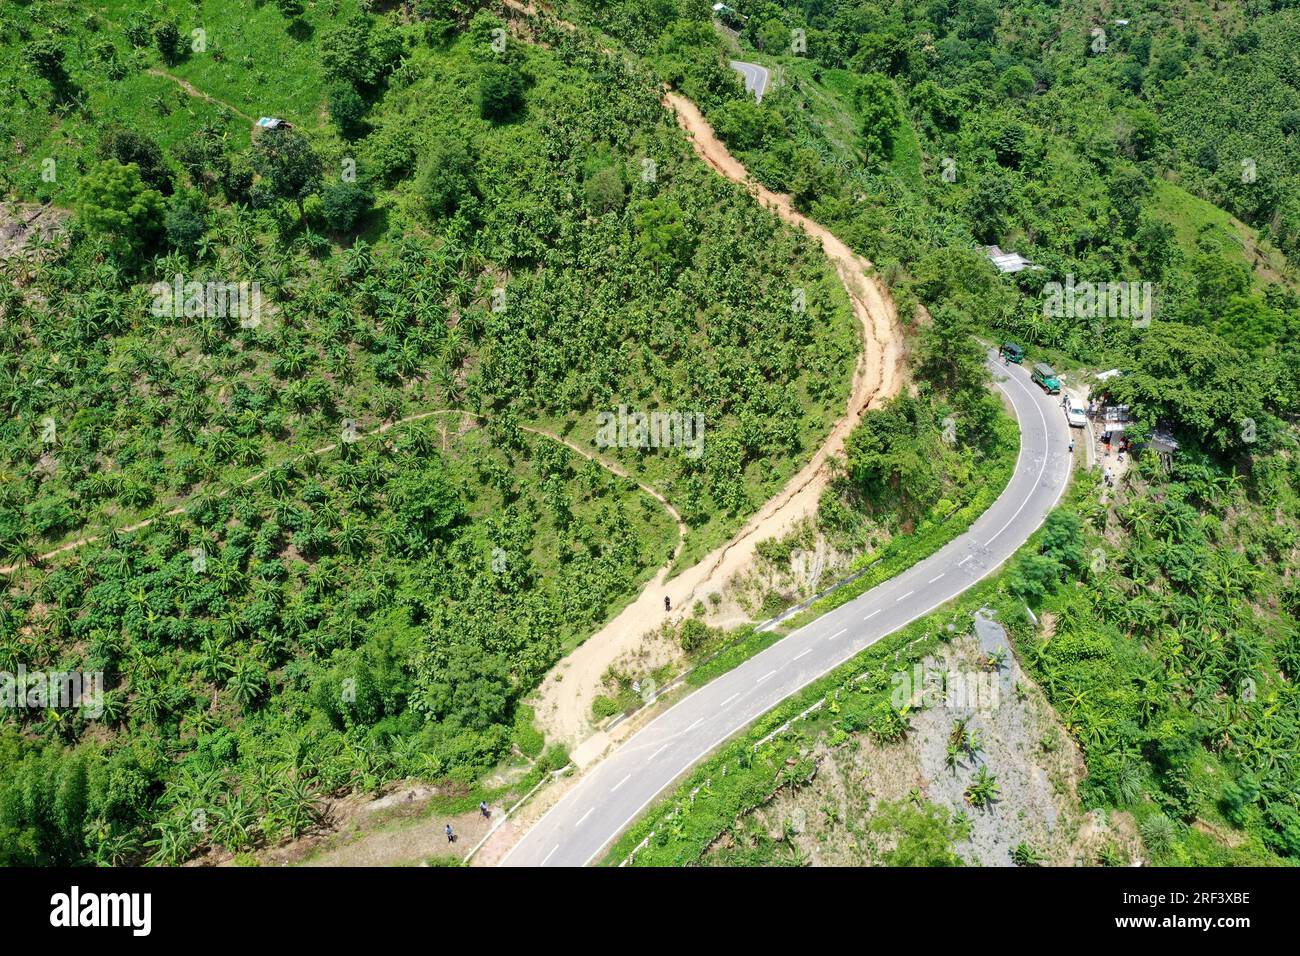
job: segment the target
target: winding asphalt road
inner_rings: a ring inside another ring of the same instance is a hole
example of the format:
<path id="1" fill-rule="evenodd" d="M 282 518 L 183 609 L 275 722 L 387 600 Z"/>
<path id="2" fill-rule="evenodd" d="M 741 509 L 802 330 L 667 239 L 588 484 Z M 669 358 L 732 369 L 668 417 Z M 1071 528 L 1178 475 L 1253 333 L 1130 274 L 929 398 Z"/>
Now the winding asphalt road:
<path id="1" fill-rule="evenodd" d="M 728 66 L 742 74 L 746 89 L 754 93 L 758 102 L 762 100 L 768 86 L 770 74 L 767 68 L 757 64 L 741 61 L 731 60 Z"/>
<path id="2" fill-rule="evenodd" d="M 777 704 L 879 640 L 940 607 L 997 569 L 1036 531 L 1063 494 L 1070 477 L 1069 428 L 1057 399 L 1046 396 L 1019 366 L 1005 366 L 990 352 L 995 383 L 1009 399 L 1020 428 L 1021 446 L 1014 472 L 1004 492 L 967 532 L 915 566 L 814 621 L 681 700 L 640 730 L 594 767 L 531 828 L 501 862 L 507 866 L 579 866 L 589 864 L 663 792 L 703 757 Z"/>

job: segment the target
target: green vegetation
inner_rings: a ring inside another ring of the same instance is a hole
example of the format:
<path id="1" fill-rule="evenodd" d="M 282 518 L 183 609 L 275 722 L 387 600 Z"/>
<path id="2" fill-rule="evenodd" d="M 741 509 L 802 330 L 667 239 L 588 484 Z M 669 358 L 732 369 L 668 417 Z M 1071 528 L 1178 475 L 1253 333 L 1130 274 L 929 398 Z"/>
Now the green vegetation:
<path id="1" fill-rule="evenodd" d="M 918 331 L 979 327 L 998 340 L 1011 337 L 1082 385 L 1078 370 L 1120 369 L 1106 388 L 1136 416 L 1128 435 L 1138 448 L 1160 426 L 1181 442 L 1168 471 L 1149 453 L 1103 503 L 1080 499 L 1045 528 L 1041 551 L 1022 557 L 1005 575 L 1006 591 L 1058 617 L 1052 639 L 1023 635 L 1019 647 L 1088 757 L 1087 805 L 1133 810 L 1156 862 L 1221 863 L 1294 858 L 1297 780 L 1286 754 L 1294 750 L 1294 587 L 1297 525 L 1295 408 L 1300 398 L 1300 305 L 1295 274 L 1284 254 L 1297 252 L 1296 73 L 1289 66 L 1300 26 L 1300 11 L 1291 2 L 1244 6 L 1181 0 L 1128 4 L 1124 26 L 1053 2 L 830 0 L 826 3 L 740 2 L 739 55 L 772 66 L 774 83 L 758 105 L 734 77 L 713 73 L 730 39 L 690 28 L 709 14 L 687 7 L 633 19 L 628 5 L 576 3 L 580 13 L 643 53 L 702 107 L 748 168 L 876 262 L 893 283 L 903 316 L 919 305 Z M 848 472 L 904 515 L 912 500 L 934 495 L 934 456 L 891 436 L 908 433 L 907 403 L 901 401 L 865 423 L 851 446 L 863 449 Z M 1150 282 L 1156 302 L 1150 324 L 1100 309 L 1053 316 L 1046 307 L 1048 282 Z M 999 277 L 977 246 L 994 243 L 1024 255 L 1040 268 Z M 921 387 L 945 381 L 945 368 L 920 358 Z M 685 36 L 698 47 L 694 71 L 675 70 Z M 789 43 L 796 28 L 807 38 L 803 52 Z M 1231 847 L 1210 835 L 1238 829 Z"/>
<path id="2" fill-rule="evenodd" d="M 706 849 L 746 811 L 766 801 L 775 789 L 807 779 L 814 765 L 806 744 L 823 732 L 843 734 L 865 728 L 882 739 L 896 739 L 907 727 L 906 712 L 896 712 L 891 704 L 891 675 L 898 666 L 895 655 L 910 644 L 905 660 L 919 660 L 937 639 L 928 630 L 929 622 L 919 622 L 888 637 L 779 705 L 693 770 L 685 781 L 615 842 L 603 861 L 616 865 L 636 849 L 636 866 L 689 865 L 700 861 Z M 792 726 L 792 732 L 761 740 L 826 696 L 832 701 Z M 771 862 L 764 853 L 763 863 Z"/>
<path id="3" fill-rule="evenodd" d="M 68 233 L 0 263 L 0 563 L 0 670 L 104 672 L 103 714 L 72 707 L 6 707 L 0 732 L 0 863 L 177 863 L 209 849 L 238 854 L 312 829 L 322 798 L 412 775 L 472 788 L 503 764 L 531 782 L 568 759 L 536 731 L 523 700 L 560 656 L 618 610 L 679 545 L 675 521 L 638 483 L 665 494 L 689 527 L 679 564 L 718 546 L 799 467 L 841 411 L 858 342 L 846 295 L 818 248 L 698 162 L 658 98 L 664 81 L 694 99 L 749 170 L 876 263 L 913 338 L 910 389 L 862 418 L 811 530 L 871 570 L 808 614 L 850 599 L 959 534 L 1002 488 L 1014 442 L 987 385 L 975 332 L 1013 338 L 1081 383 L 1084 370 L 1119 369 L 1106 388 L 1132 410 L 1137 448 L 1161 427 L 1180 439 L 1171 461 L 1143 453 L 1114 490 L 1088 479 L 1009 568 L 961 601 L 993 601 L 1087 762 L 1086 806 L 1130 811 L 1155 863 L 1268 863 L 1300 857 L 1297 739 L 1300 299 L 1288 257 L 1300 251 L 1296 4 L 1136 0 L 1123 26 L 1051 0 L 826 0 L 814 4 L 736 0 L 738 39 L 716 30 L 705 2 L 572 1 L 564 11 L 581 30 L 541 22 L 536 45 L 519 41 L 479 0 L 277 2 L 27 0 L 0 12 L 0 75 L 13 93 L 0 128 L 15 160 L 0 171 L 5 196 L 71 210 Z M 763 718 L 619 842 L 614 859 L 656 832 L 637 862 L 691 863 L 746 810 L 811 773 L 800 738 L 901 740 L 909 719 L 886 695 L 897 652 L 914 657 L 944 638 L 931 620 L 904 630 Z M 951 864 L 964 820 L 916 799 L 881 812 L 893 864 Z M 624 410 L 702 415 L 701 448 L 599 447 L 599 415 Z M 1150 282 L 1156 316 L 1048 312 L 1048 282 Z M 773 67 L 773 86 L 758 105 L 724 61 L 730 47 Z M 734 640 L 695 622 L 676 635 L 694 660 Z M 997 243 L 1039 266 L 1001 277 L 977 247 Z M 981 767 L 964 793 L 975 813 L 997 805 L 999 783 Z M 752 653 L 767 638 L 739 640 L 697 672 L 701 680 Z M 794 731 L 754 748 L 761 737 L 827 693 L 831 701 Z M 594 705 L 606 717 L 634 703 L 623 686 Z M 723 860 L 776 860 L 760 838 Z M 952 764 L 981 745 L 965 731 L 948 743 Z M 1019 614 L 1026 603 L 1052 624 L 1042 633 Z M 1040 852 L 1022 843 L 1014 861 L 1035 866 Z"/>
<path id="4" fill-rule="evenodd" d="M 1023 630 L 1016 645 L 1086 755 L 1089 771 L 1083 798 L 1091 805 L 1132 810 L 1139 818 L 1143 841 L 1156 863 L 1222 865 L 1296 856 L 1294 817 L 1295 770 L 1284 756 L 1296 748 L 1294 590 L 1282 561 L 1293 552 L 1298 526 L 1293 455 L 1257 456 L 1250 478 L 1219 471 L 1206 455 L 1178 455 L 1169 474 L 1145 457 L 1112 512 L 1082 494 L 1044 535 L 1039 553 L 1025 554 L 1011 571 L 1011 589 L 1056 619 L 1050 640 Z M 1197 821 L 1243 830 L 1240 845 L 1228 849 L 1191 825 Z"/>
<path id="5" fill-rule="evenodd" d="M 932 804 L 915 805 L 907 802 L 883 803 L 872 818 L 872 828 L 879 832 L 896 834 L 895 848 L 885 854 L 885 862 L 891 866 L 913 867 L 922 866 L 961 866 L 961 860 L 950 847 L 964 838 L 965 828 L 945 809 Z"/>
<path id="6" fill-rule="evenodd" d="M 119 4 L 85 16 L 56 1 L 6 6 L 0 69 L 27 96 L 4 128 L 25 150 L 3 185 L 15 195 L 75 205 L 70 232 L 31 259 L 7 259 L 0 299 L 0 390 L 7 413 L 0 435 L 0 561 L 10 567 L 0 610 L 0 670 L 104 672 L 103 718 L 76 708 L 6 708 L 0 839 L 6 863 L 178 862 L 210 848 L 239 853 L 309 830 L 323 797 L 411 776 L 468 785 L 498 766 L 562 765 L 567 756 L 539 739 L 520 702 L 553 663 L 626 603 L 678 545 L 676 524 L 656 500 L 560 441 L 615 462 L 670 497 L 689 525 L 685 559 L 713 548 L 793 472 L 841 410 L 858 342 L 844 292 L 817 248 L 700 165 L 659 103 L 653 80 L 576 36 L 493 47 L 500 21 L 472 6 L 439 5 L 455 36 L 435 17 L 361 13 L 352 5 L 238 4 Z M 595 447 L 598 413 L 620 407 L 702 414 L 702 451 Z M 281 116 L 293 127 L 251 130 L 260 115 Z M 44 72 L 28 70 L 32 43 Z M 40 178 L 48 154 L 59 173 Z"/>

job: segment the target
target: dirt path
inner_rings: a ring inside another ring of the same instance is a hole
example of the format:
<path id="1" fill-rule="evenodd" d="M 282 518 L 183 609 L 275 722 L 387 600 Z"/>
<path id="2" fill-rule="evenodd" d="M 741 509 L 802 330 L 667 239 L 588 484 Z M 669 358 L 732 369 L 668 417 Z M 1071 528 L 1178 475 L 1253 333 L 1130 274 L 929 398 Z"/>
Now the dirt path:
<path id="1" fill-rule="evenodd" d="M 847 291 L 862 328 L 864 349 L 855 371 L 847 409 L 809 462 L 724 545 L 668 582 L 666 566 L 629 607 L 552 669 L 535 695 L 537 722 L 548 738 L 577 744 L 589 733 L 591 706 L 611 665 L 630 654 L 647 652 L 645 634 L 665 622 L 664 597 L 670 598 L 675 614 L 715 591 L 752 564 L 758 543 L 790 532 L 799 521 L 816 514 L 820 496 L 830 477 L 827 461 L 841 454 L 846 440 L 864 411 L 899 392 L 904 345 L 892 297 L 871 273 L 874 266 L 822 226 L 795 210 L 791 199 L 752 181 L 743 165 L 729 153 L 695 105 L 680 94 L 666 92 L 664 102 L 690 137 L 697 155 L 722 176 L 747 187 L 757 200 L 785 221 L 820 241 Z M 598 734 L 573 753 L 580 763 L 596 758 L 608 743 Z"/>
<path id="2" fill-rule="evenodd" d="M 171 80 L 185 91 L 188 95 L 220 106 L 230 111 L 251 123 L 255 122 L 254 118 L 243 112 L 229 103 L 205 92 L 196 87 L 191 83 L 165 70 L 158 68 L 149 68 L 146 72 L 151 75 Z"/>
<path id="3" fill-rule="evenodd" d="M 483 420 L 488 416 L 462 409 L 436 409 L 417 413 L 387 422 L 368 432 L 359 432 L 357 440 L 378 436 L 400 426 L 441 415 L 456 415 Z M 558 442 L 581 456 L 598 464 L 611 473 L 622 478 L 632 478 L 622 467 L 554 433 L 531 426 L 520 426 L 521 430 Z M 637 481 L 639 489 L 657 501 L 672 517 L 677 526 L 678 541 L 673 553 L 674 559 L 681 550 L 687 528 L 678 511 L 660 492 L 648 485 Z M 36 562 L 41 563 L 101 539 L 103 535 L 89 535 L 64 544 L 38 556 Z M 148 527 L 162 518 L 183 514 L 186 506 L 181 503 L 161 515 L 116 528 L 117 534 L 128 534 Z M 235 488 L 248 487 L 264 477 L 269 469 L 264 469 L 242 480 Z M 312 450 L 309 455 L 317 456 L 333 452 L 339 447 L 338 443 L 330 443 Z M 22 567 L 21 561 L 0 568 L 0 575 L 12 574 Z"/>

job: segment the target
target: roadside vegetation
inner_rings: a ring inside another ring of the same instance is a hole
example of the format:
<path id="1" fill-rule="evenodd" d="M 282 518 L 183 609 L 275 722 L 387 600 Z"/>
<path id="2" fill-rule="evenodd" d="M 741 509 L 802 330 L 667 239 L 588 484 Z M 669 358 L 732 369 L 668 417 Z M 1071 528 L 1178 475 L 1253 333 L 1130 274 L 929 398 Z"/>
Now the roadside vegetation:
<path id="1" fill-rule="evenodd" d="M 310 831 L 327 798 L 409 776 L 444 782 L 463 804 L 504 763 L 530 783 L 568 760 L 533 729 L 523 700 L 561 655 L 608 619 L 675 553 L 686 563 L 718 546 L 794 473 L 842 411 L 859 339 L 844 291 L 818 248 L 698 162 L 659 99 L 664 81 L 693 99 L 750 172 L 874 261 L 912 338 L 910 389 L 862 417 L 813 525 L 762 548 L 771 569 L 822 544 L 854 570 L 881 559 L 858 588 L 943 542 L 1001 488 L 1011 444 L 974 335 L 1015 339 L 1074 378 L 1112 367 L 1111 394 L 1133 410 L 1138 445 L 1160 426 L 1181 442 L 1171 461 L 1144 454 L 1114 489 L 1090 475 L 1013 564 L 949 609 L 890 638 L 760 720 L 617 844 L 615 862 L 655 830 L 637 862 L 695 863 L 750 810 L 812 774 L 808 740 L 839 748 L 863 733 L 885 747 L 909 734 L 909 714 L 888 702 L 891 673 L 943 644 L 988 602 L 1086 762 L 1082 807 L 1133 816 L 1147 860 L 1173 864 L 1293 862 L 1300 854 L 1297 741 L 1300 304 L 1293 266 L 1300 235 L 1295 5 L 1139 0 L 1121 23 L 1046 0 L 832 0 L 816 5 L 738 0 L 736 30 L 722 30 L 704 1 L 563 3 L 576 32 L 543 19 L 523 43 L 504 12 L 474 1 L 268 3 L 27 0 L 0 12 L 0 74 L 12 92 L 0 129 L 16 160 L 0 171 L 4 197 L 73 210 L 68 232 L 0 263 L 0 567 L 0 670 L 105 672 L 105 712 L 5 707 L 0 732 L 0 862 L 29 864 L 178 863 L 211 849 L 238 854 Z M 1000 783 L 988 769 L 962 780 L 962 812 L 915 797 L 878 806 L 881 863 L 955 862 L 966 813 L 997 812 Z M 703 416 L 701 451 L 598 447 L 598 414 L 623 408 Z M 1155 317 L 1046 314 L 1045 288 L 1068 280 L 1152 283 Z M 773 574 L 748 596 L 757 619 L 808 595 Z M 758 105 L 725 63 L 733 53 L 773 67 L 773 85 Z M 758 837 L 734 842 L 728 862 L 806 862 Z M 676 639 L 698 660 L 735 638 L 686 621 Z M 257 290 L 255 314 L 211 308 L 210 282 Z M 1040 268 L 999 276 L 980 246 L 1020 252 Z M 828 693 L 832 702 L 755 751 L 753 743 Z M 1018 865 L 1042 863 L 1045 848 L 1025 839 L 1011 849 Z M 635 701 L 622 685 L 598 703 L 607 716 Z M 675 519 L 638 481 L 662 493 L 688 527 L 680 544 Z"/>
<path id="2" fill-rule="evenodd" d="M 1295 71 L 1291 69 L 1300 13 L 1292 4 L 1135 3 L 1109 18 L 1075 5 L 945 0 L 924 4 L 869 0 L 808 5 L 740 1 L 725 28 L 702 29 L 708 10 L 633 17 L 630 5 L 574 3 L 576 12 L 651 58 L 670 81 L 699 102 L 721 136 L 754 173 L 873 260 L 891 282 L 904 317 L 918 304 L 917 329 L 979 328 L 996 341 L 1014 339 L 1082 385 L 1090 372 L 1118 368 L 1107 389 L 1136 417 L 1127 434 L 1138 447 L 1159 427 L 1176 434 L 1181 448 L 1167 464 L 1146 453 L 1117 489 L 1074 500 L 1056 529 L 1074 544 L 1053 556 L 1028 553 L 999 580 L 999 589 L 1042 614 L 1045 628 L 1017 627 L 1017 648 L 1085 755 L 1090 776 L 1080 791 L 1085 806 L 1134 813 L 1151 859 L 1162 864 L 1294 860 L 1297 780 L 1294 764 L 1295 588 L 1298 519 L 1295 422 L 1300 306 L 1291 256 L 1297 252 Z M 1150 323 L 1100 310 L 1052 316 L 1045 307 L 1049 282 L 1150 282 L 1155 304 Z M 727 56 L 762 63 L 773 73 L 760 105 L 724 67 Z M 993 243 L 1039 267 L 1000 277 L 979 247 Z M 872 497 L 928 480 L 928 459 L 904 464 Z M 893 413 L 866 418 L 861 435 L 881 435 Z M 914 373 L 924 389 L 944 372 L 922 360 Z"/>
<path id="3" fill-rule="evenodd" d="M 313 828 L 328 797 L 410 776 L 466 787 L 500 764 L 551 763 L 521 701 L 556 660 L 623 606 L 680 545 L 674 517 L 635 482 L 655 486 L 687 522 L 687 551 L 713 548 L 794 471 L 842 408 L 858 344 L 848 300 L 818 250 L 699 164 L 660 105 L 651 79 L 578 37 L 557 34 L 546 47 L 505 39 L 505 22 L 471 4 L 372 14 L 351 5 L 262 5 L 244 22 L 233 4 L 122 4 L 105 14 L 39 1 L 5 7 L 1 64 L 19 96 L 5 132 L 25 157 L 6 184 L 10 194 L 74 207 L 68 234 L 3 263 L 0 464 L 0 562 L 9 569 L 0 617 L 3 670 L 105 672 L 103 717 L 62 708 L 6 708 L 0 840 L 7 863 L 178 863 L 209 848 L 241 853 Z M 622 406 L 702 415 L 701 448 L 603 448 L 594 443 L 597 414 Z M 209 283 L 258 284 L 253 311 L 210 309 Z M 287 119 L 291 127 L 252 130 L 251 116 Z M 183 290 L 170 302 L 154 284 Z"/>

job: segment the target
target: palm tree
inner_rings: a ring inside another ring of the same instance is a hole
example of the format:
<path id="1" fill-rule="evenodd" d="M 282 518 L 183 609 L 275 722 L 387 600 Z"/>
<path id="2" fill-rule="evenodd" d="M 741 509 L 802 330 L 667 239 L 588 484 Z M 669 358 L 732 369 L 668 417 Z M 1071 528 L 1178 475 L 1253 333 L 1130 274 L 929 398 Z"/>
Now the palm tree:
<path id="1" fill-rule="evenodd" d="M 1018 867 L 1034 867 L 1041 866 L 1045 859 L 1042 854 L 1026 842 L 1022 841 L 1015 848 L 1012 853 L 1012 860 Z"/>
<path id="2" fill-rule="evenodd" d="M 213 841 L 233 852 L 239 852 L 253 845 L 257 828 L 257 820 L 255 810 L 239 791 L 235 790 L 228 793 L 226 800 L 212 811 L 215 822 L 213 829 Z"/>
<path id="3" fill-rule="evenodd" d="M 369 539 L 364 527 L 358 522 L 350 518 L 344 518 L 339 533 L 339 547 L 347 554 L 354 557 L 365 553 L 369 548 Z"/>
<path id="4" fill-rule="evenodd" d="M 291 838 L 295 838 L 320 822 L 323 814 L 316 800 L 316 795 L 308 783 L 291 773 L 276 780 L 271 787 L 271 811 L 270 816 L 277 828 L 281 829 Z"/>
<path id="5" fill-rule="evenodd" d="M 194 836 L 189 820 L 170 815 L 159 820 L 155 827 L 156 836 L 144 843 L 145 847 L 153 850 L 148 860 L 149 865 L 156 866 L 174 867 L 185 861 L 192 851 Z"/>
<path id="6" fill-rule="evenodd" d="M 981 765 L 978 769 L 974 779 L 968 786 L 964 793 L 965 799 L 973 806 L 979 809 L 985 809 L 992 805 L 999 798 L 999 786 L 995 778 L 989 771 L 987 765 Z"/>
<path id="7" fill-rule="evenodd" d="M 246 656 L 237 660 L 232 669 L 226 686 L 242 709 L 249 710 L 260 699 L 266 688 L 266 674 L 259 664 Z"/>

